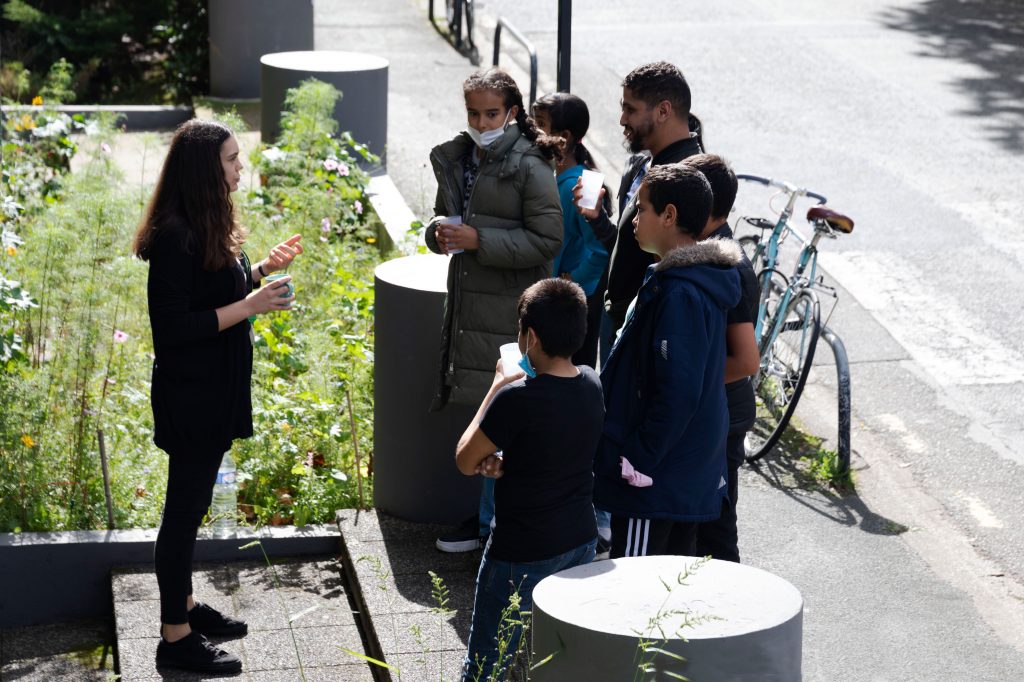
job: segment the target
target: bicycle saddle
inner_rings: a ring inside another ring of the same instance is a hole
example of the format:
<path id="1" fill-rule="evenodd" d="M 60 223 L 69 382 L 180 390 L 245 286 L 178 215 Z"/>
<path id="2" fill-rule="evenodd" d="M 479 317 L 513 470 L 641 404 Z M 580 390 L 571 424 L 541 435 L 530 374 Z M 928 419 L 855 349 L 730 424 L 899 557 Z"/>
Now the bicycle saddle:
<path id="1" fill-rule="evenodd" d="M 821 206 L 816 206 L 809 209 L 807 215 L 807 220 L 810 221 L 820 220 L 824 221 L 833 229 L 843 233 L 848 234 L 852 232 L 854 226 L 854 222 L 851 218 L 825 207 Z"/>

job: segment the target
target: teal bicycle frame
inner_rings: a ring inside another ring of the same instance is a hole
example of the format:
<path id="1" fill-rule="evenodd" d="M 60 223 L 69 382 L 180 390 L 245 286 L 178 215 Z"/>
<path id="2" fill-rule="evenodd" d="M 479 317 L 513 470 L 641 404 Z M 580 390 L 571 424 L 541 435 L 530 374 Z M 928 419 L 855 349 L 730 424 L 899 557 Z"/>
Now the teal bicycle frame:
<path id="1" fill-rule="evenodd" d="M 817 272 L 816 245 L 822 234 L 816 230 L 813 238 L 809 241 L 788 224 L 798 199 L 806 195 L 822 204 L 828 202 L 824 196 L 782 181 L 745 174 L 737 174 L 737 179 L 752 181 L 781 189 L 789 194 L 789 200 L 779 216 L 766 243 L 759 242 L 752 261 L 762 260 L 764 266 L 758 276 L 764 278 L 755 328 L 755 335 L 758 340 L 759 351 L 763 359 L 780 333 L 796 290 L 803 287 L 795 287 L 792 283 L 802 281 L 805 270 L 810 264 L 810 275 L 805 281 L 814 282 Z M 767 315 L 772 276 L 776 274 L 780 242 L 787 233 L 795 236 L 803 245 L 796 268 L 784 289 L 770 331 L 764 328 Z"/>

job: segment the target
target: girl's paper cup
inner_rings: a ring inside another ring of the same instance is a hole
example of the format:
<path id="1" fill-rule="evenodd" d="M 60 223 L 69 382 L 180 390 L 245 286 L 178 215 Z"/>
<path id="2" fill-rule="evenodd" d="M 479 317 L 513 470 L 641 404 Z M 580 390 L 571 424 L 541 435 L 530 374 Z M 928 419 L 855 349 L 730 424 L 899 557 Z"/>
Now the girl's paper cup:
<path id="1" fill-rule="evenodd" d="M 499 349 L 502 366 L 502 373 L 506 376 L 512 376 L 521 373 L 522 371 L 518 364 L 522 354 L 517 343 L 508 343 L 502 345 Z"/>
<path id="2" fill-rule="evenodd" d="M 457 225 L 462 224 L 462 215 L 456 215 L 454 216 L 448 216 L 443 218 L 438 221 L 441 224 L 450 224 Z M 464 252 L 464 249 L 455 249 L 449 251 L 447 255 L 455 255 Z"/>
<path id="3" fill-rule="evenodd" d="M 579 203 L 580 207 L 586 209 L 592 209 L 596 208 L 601 187 L 603 186 L 604 176 L 602 173 L 585 169 L 582 171 L 581 178 L 582 183 L 581 190 L 581 197 Z"/>

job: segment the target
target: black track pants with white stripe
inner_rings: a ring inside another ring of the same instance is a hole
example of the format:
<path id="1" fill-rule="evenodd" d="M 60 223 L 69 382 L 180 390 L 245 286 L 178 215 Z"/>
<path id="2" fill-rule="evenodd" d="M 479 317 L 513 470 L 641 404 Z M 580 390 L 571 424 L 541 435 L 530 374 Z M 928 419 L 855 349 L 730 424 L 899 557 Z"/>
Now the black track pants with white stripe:
<path id="1" fill-rule="evenodd" d="M 663 555 L 695 556 L 697 524 L 690 522 L 680 522 L 668 520 L 634 518 L 612 515 L 611 523 L 612 537 L 611 558 Z"/>

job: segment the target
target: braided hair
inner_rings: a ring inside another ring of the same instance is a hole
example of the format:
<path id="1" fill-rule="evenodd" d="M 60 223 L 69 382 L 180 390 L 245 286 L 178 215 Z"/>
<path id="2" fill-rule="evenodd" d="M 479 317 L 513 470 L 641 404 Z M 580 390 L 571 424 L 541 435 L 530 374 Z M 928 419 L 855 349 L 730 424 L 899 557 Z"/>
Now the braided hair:
<path id="1" fill-rule="evenodd" d="M 524 137 L 536 146 L 543 156 L 549 160 L 553 159 L 559 150 L 560 141 L 544 134 L 536 125 L 534 119 L 528 116 L 524 107 L 522 95 L 514 79 L 499 67 L 492 67 L 486 70 L 473 73 L 463 82 L 463 92 L 464 96 L 470 93 L 485 90 L 497 93 L 501 98 L 506 110 L 510 110 L 513 105 L 517 107 L 516 123 Z"/>
<path id="2" fill-rule="evenodd" d="M 572 137 L 568 139 L 557 137 L 555 138 L 563 141 L 559 153 L 563 156 L 571 154 L 576 163 L 589 170 L 596 171 L 597 167 L 591 154 L 582 141 L 589 128 L 590 117 L 587 105 L 580 97 L 566 92 L 554 92 L 541 97 L 532 105 L 533 112 L 542 111 L 547 113 L 552 134 L 566 130 Z M 605 185 L 604 205 L 606 212 L 611 213 L 610 189 Z"/>

